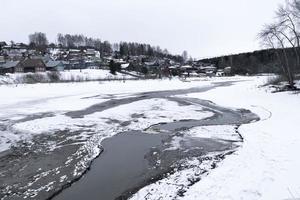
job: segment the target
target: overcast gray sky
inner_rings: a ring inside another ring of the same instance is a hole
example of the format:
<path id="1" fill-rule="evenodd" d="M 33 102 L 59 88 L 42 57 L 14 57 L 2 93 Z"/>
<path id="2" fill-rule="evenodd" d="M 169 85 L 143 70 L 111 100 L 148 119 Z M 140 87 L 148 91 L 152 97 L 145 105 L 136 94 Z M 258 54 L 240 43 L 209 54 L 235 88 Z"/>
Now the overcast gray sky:
<path id="1" fill-rule="evenodd" d="M 256 36 L 263 24 L 271 21 L 274 15 L 274 11 L 279 3 L 283 3 L 283 0 L 84 0 L 0 0 L 0 6 L 1 10 L 0 19 L 0 40 L 22 42 L 28 42 L 28 34 L 37 31 L 45 32 L 50 41 L 55 41 L 57 33 L 79 33 L 92 37 L 96 37 L 113 42 L 126 41 L 149 43 L 153 45 L 159 45 L 163 48 L 167 48 L 171 53 L 181 53 L 185 49 L 194 57 L 207 57 L 255 50 L 260 48 Z"/>

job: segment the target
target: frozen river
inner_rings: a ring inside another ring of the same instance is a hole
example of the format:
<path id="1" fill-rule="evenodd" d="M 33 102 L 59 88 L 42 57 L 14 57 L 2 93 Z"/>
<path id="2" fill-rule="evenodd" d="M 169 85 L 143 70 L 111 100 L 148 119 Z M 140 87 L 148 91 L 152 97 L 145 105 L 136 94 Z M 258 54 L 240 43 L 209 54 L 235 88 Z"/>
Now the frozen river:
<path id="1" fill-rule="evenodd" d="M 1 118 L 0 131 L 16 135 L 32 134 L 30 138 L 17 140 L 10 148 L 0 153 L 0 190 L 2 199 L 21 199 L 25 198 L 40 199 L 84 199 L 126 199 L 143 187 L 160 179 L 182 171 L 188 170 L 192 172 L 185 183 L 181 183 L 178 187 L 178 195 L 183 195 L 185 187 L 200 180 L 201 174 L 207 172 L 203 169 L 199 169 L 197 163 L 206 163 L 212 168 L 227 155 L 235 151 L 243 141 L 237 130 L 240 125 L 259 120 L 256 115 L 247 110 L 241 109 L 224 108 L 206 100 L 185 97 L 186 94 L 206 92 L 215 88 L 230 86 L 233 82 L 226 81 L 205 86 L 157 91 L 138 92 L 123 94 L 109 94 L 97 93 L 81 95 L 80 100 L 93 102 L 88 106 L 80 109 L 39 112 L 30 111 L 30 114 L 18 116 L 13 115 L 5 119 Z M 38 102 L 32 101 L 32 106 Z"/>

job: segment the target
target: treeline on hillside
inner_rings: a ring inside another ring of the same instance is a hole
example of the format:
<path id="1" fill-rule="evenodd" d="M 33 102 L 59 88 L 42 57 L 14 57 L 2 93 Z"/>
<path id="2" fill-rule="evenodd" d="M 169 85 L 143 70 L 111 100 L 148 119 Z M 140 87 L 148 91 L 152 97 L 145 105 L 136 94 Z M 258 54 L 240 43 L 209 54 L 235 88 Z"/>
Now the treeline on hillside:
<path id="1" fill-rule="evenodd" d="M 157 46 L 155 47 L 148 44 L 132 43 L 125 42 L 121 42 L 117 44 L 114 44 L 115 48 L 119 52 L 120 56 L 135 56 L 144 55 L 152 57 L 168 58 L 173 60 L 177 62 L 182 62 L 184 61 L 184 57 L 179 55 L 173 55 L 169 53 L 167 49 L 162 50 L 159 46 Z"/>
<path id="2" fill-rule="evenodd" d="M 142 55 L 154 57 L 162 57 L 172 59 L 179 62 L 183 62 L 185 58 L 180 55 L 173 55 L 169 53 L 167 49 L 162 50 L 159 46 L 152 46 L 148 44 L 144 44 L 132 42 L 123 42 L 111 44 L 109 41 L 101 41 L 101 39 L 95 38 L 87 37 L 81 34 L 63 34 L 59 33 L 57 36 L 57 44 L 53 43 L 49 44 L 46 34 L 41 32 L 37 32 L 29 35 L 29 46 L 33 48 L 39 49 L 41 51 L 45 51 L 47 47 L 53 47 L 70 48 L 68 49 L 77 48 L 77 49 L 84 48 L 93 48 L 99 51 L 101 55 L 111 55 L 114 51 L 119 53 L 114 55 L 119 57 L 128 56 L 138 56 Z"/>
<path id="3" fill-rule="evenodd" d="M 224 68 L 228 66 L 232 66 L 232 72 L 235 74 L 248 74 L 267 73 L 271 73 L 282 74 L 282 68 L 280 63 L 278 59 L 278 53 L 282 52 L 282 49 L 267 49 L 263 50 L 245 53 L 224 56 L 206 59 L 201 60 L 201 62 L 215 64 L 219 68 Z M 300 70 L 297 66 L 295 57 L 294 52 L 292 48 L 285 49 L 287 56 L 288 61 L 290 64 L 294 73 L 299 72 Z"/>

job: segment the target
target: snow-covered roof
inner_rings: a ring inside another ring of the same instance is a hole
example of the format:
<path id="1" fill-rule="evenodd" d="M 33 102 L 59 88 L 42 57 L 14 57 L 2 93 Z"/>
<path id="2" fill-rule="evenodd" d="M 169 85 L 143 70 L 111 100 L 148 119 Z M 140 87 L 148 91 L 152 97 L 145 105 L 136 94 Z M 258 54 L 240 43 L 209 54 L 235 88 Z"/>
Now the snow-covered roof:
<path id="1" fill-rule="evenodd" d="M 210 66 L 200 67 L 201 69 L 208 70 L 215 70 L 217 68 L 215 66 L 211 65 Z"/>
<path id="2" fill-rule="evenodd" d="M 94 62 L 90 60 L 86 60 L 83 62 L 88 63 L 92 63 Z"/>
<path id="3" fill-rule="evenodd" d="M 69 49 L 69 52 L 81 52 L 81 50 L 75 49 Z"/>
<path id="4" fill-rule="evenodd" d="M 145 66 L 146 65 L 150 66 L 157 65 L 157 62 L 155 61 L 151 62 L 145 62 Z"/>
<path id="5" fill-rule="evenodd" d="M 193 68 L 193 67 L 189 65 L 184 65 L 186 66 L 181 66 L 181 68 L 186 69 L 188 69 Z"/>
<path id="6" fill-rule="evenodd" d="M 46 66 L 49 67 L 55 67 L 61 64 L 63 65 L 65 64 L 61 61 L 50 61 L 48 62 L 47 62 Z"/>
<path id="7" fill-rule="evenodd" d="M 130 64 L 128 63 L 124 64 L 121 64 L 121 68 L 124 69 L 128 68 Z"/>
<path id="8" fill-rule="evenodd" d="M 6 68 L 4 69 L 15 67 L 18 65 L 19 61 L 8 61 L 8 62 L 1 64 L 0 63 L 0 68 Z"/>

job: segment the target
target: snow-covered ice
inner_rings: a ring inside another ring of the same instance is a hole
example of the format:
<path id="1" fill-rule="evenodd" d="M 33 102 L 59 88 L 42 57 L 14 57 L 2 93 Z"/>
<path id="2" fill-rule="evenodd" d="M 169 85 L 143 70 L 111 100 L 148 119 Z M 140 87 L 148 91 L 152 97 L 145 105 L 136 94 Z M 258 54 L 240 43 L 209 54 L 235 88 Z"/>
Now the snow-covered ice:
<path id="1" fill-rule="evenodd" d="M 164 90 L 185 89 L 198 86 L 210 86 L 211 82 L 183 82 L 178 79 L 175 80 L 157 80 L 135 81 L 124 81 L 103 82 L 67 83 L 31 84 L 9 85 L 0 85 L 0 91 L 2 95 L 0 99 L 0 119 L 6 119 L 0 122 L 6 124 L 8 120 L 12 120 L 15 124 L 8 130 L 0 131 L 0 142 L 2 151 L 8 148 L 11 144 L 21 140 L 30 138 L 31 134 L 44 133 L 47 131 L 62 130 L 73 125 L 92 125 L 101 118 L 107 118 L 112 117 L 117 120 L 125 121 L 125 119 L 130 119 L 130 115 L 136 112 L 140 113 L 146 110 L 162 106 L 161 110 L 146 112 L 147 117 L 153 118 L 153 121 L 140 119 L 140 122 L 132 123 L 130 127 L 143 125 L 145 129 L 150 123 L 168 121 L 185 118 L 188 119 L 195 113 L 195 116 L 206 117 L 205 112 L 202 113 L 193 111 L 187 112 L 182 108 L 177 106 L 174 110 L 175 102 L 168 103 L 166 100 L 151 100 L 135 103 L 130 107 L 122 107 L 114 108 L 106 112 L 89 116 L 82 120 L 74 119 L 64 115 L 65 112 L 83 109 L 95 104 L 103 103 L 111 98 L 133 97 L 135 93 Z M 38 115 L 33 119 L 27 120 L 24 122 L 21 120 L 31 115 Z M 159 115 L 161 111 L 164 119 L 161 117 L 155 121 L 155 115 Z"/>

